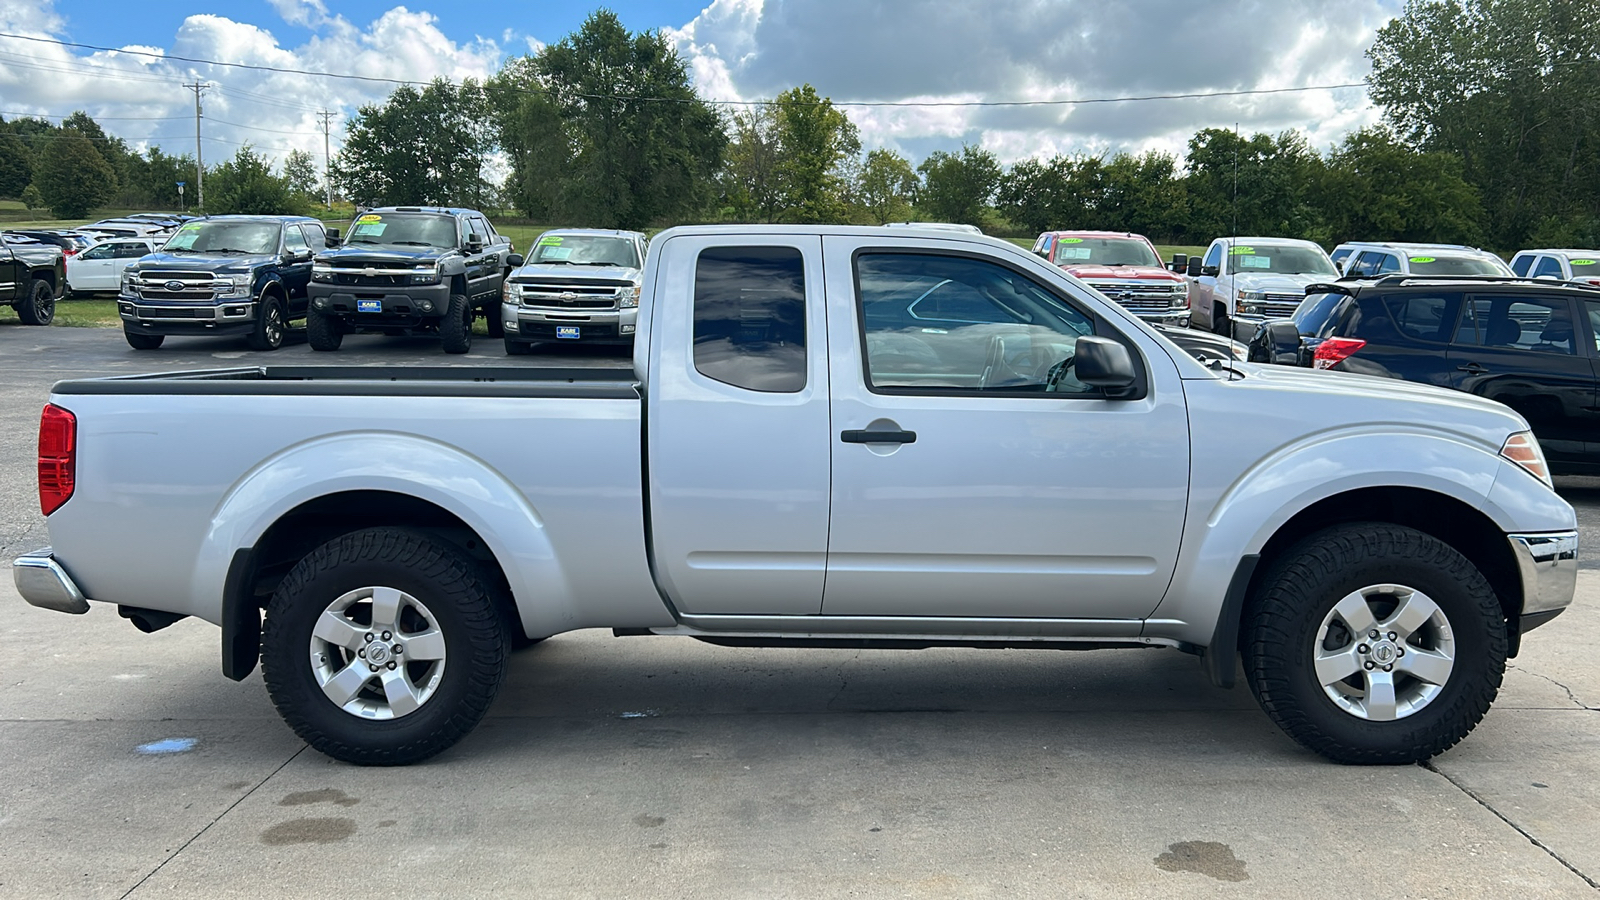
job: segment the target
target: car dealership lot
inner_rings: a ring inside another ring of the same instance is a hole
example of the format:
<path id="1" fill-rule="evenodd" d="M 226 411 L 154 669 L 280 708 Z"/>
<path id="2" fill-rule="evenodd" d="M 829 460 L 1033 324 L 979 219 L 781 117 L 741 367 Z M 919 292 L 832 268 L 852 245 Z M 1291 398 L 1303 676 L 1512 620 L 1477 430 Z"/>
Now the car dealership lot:
<path id="1" fill-rule="evenodd" d="M 1600 480 L 1563 483 L 1584 524 L 1584 568 L 1574 608 L 1528 638 L 1495 707 L 1471 737 L 1428 767 L 1350 768 L 1327 764 L 1275 731 L 1244 689 L 1211 689 L 1193 658 L 1172 652 L 733 650 L 665 637 L 615 639 L 597 631 L 560 636 L 519 655 L 486 724 L 456 749 L 411 769 L 354 769 L 304 749 L 272 711 L 257 673 L 238 685 L 220 676 L 217 629 L 191 620 L 146 636 L 102 606 L 80 619 L 32 609 L 0 582 L 0 897 L 313 896 L 359 884 L 367 894 L 594 896 L 1124 896 L 1213 895 L 1244 896 L 1594 896 L 1600 865 L 1600 681 L 1591 650 L 1600 640 Z M 444 357 L 430 339 L 350 337 L 338 354 L 313 354 L 299 341 L 273 354 L 248 353 L 236 339 L 177 340 L 153 354 L 131 351 L 115 330 L 0 327 L 0 552 L 12 555 L 47 542 L 34 495 L 33 443 L 39 405 L 59 378 L 256 364 L 423 365 L 610 365 L 618 352 L 584 346 L 512 360 L 486 339 L 467 357 Z"/>

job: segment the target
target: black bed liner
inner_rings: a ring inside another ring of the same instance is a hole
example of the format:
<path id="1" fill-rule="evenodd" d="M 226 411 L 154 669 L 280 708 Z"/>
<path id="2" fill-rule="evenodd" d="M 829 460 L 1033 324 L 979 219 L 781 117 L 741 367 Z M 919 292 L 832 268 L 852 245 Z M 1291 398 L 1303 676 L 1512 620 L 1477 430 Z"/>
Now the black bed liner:
<path id="1" fill-rule="evenodd" d="M 640 399 L 639 384 L 633 369 L 625 366 L 600 368 L 504 366 L 498 367 L 260 366 L 63 381 L 53 386 L 53 393 L 65 395 L 108 394 L 147 395 L 443 396 L 498 396 L 530 398 Z"/>

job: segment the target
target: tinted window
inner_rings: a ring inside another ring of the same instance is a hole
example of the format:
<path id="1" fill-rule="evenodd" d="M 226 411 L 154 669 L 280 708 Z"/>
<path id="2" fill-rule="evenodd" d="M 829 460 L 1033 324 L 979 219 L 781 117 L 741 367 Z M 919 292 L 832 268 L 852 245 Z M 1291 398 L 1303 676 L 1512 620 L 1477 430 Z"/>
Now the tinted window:
<path id="1" fill-rule="evenodd" d="M 1439 256 L 1417 255 L 1409 258 L 1410 270 L 1413 274 L 1448 275 L 1504 275 L 1506 270 L 1498 260 L 1479 256 Z"/>
<path id="2" fill-rule="evenodd" d="M 1401 269 L 1398 258 L 1391 254 L 1384 254 L 1379 257 L 1376 274 L 1380 275 L 1398 273 L 1402 270 Z"/>
<path id="3" fill-rule="evenodd" d="M 136 259 L 145 255 L 149 252 L 146 246 L 142 243 L 130 242 L 124 242 L 114 245 L 115 249 L 113 254 L 114 258 L 129 258 Z"/>
<path id="4" fill-rule="evenodd" d="M 1208 251 L 1202 263 L 1205 266 L 1219 266 L 1221 261 L 1222 244 L 1214 244 Z"/>
<path id="5" fill-rule="evenodd" d="M 1303 335 L 1326 335 L 1330 325 L 1337 320 L 1349 299 L 1347 295 L 1334 292 L 1328 292 L 1309 295 L 1297 308 L 1291 318 Z"/>
<path id="6" fill-rule="evenodd" d="M 1525 254 L 1519 254 L 1513 260 L 1511 264 L 1512 271 L 1519 276 L 1526 276 L 1535 257 Z"/>
<path id="7" fill-rule="evenodd" d="M 113 258 L 115 251 L 116 245 L 112 243 L 105 243 L 96 246 L 81 254 L 80 259 L 87 260 L 96 260 Z"/>
<path id="8" fill-rule="evenodd" d="M 300 227 L 308 244 L 314 251 L 326 249 L 326 232 L 320 225 L 309 223 L 303 223 Z"/>
<path id="9" fill-rule="evenodd" d="M 294 224 L 285 227 L 285 249 L 291 252 L 308 250 L 309 246 L 300 228 Z"/>
<path id="10" fill-rule="evenodd" d="M 1039 393 L 1086 393 L 1092 390 L 1074 378 L 1071 363 L 1078 337 L 1094 333 L 1093 320 L 1033 281 L 1005 267 L 984 260 L 928 254 L 864 253 L 858 257 L 856 270 L 869 386 L 876 390 L 921 389 Z"/>
<path id="11" fill-rule="evenodd" d="M 1457 336 L 1457 343 L 1569 355 L 1576 355 L 1577 349 L 1569 302 L 1564 298 L 1518 297 L 1472 297 L 1465 309 Z"/>
<path id="12" fill-rule="evenodd" d="M 1413 294 L 1407 293 L 1387 296 L 1384 301 L 1394 326 L 1409 337 L 1429 341 L 1446 341 L 1454 322 L 1455 301 L 1459 295 L 1443 294 Z"/>
<path id="13" fill-rule="evenodd" d="M 1596 353 L 1600 356 L 1600 301 L 1586 300 L 1584 304 L 1591 329 L 1591 333 L 1594 337 Z"/>
<path id="14" fill-rule="evenodd" d="M 1367 251 L 1360 254 L 1347 270 L 1346 275 L 1361 277 L 1372 277 L 1376 272 L 1378 259 L 1382 254 L 1371 251 Z"/>
<path id="15" fill-rule="evenodd" d="M 694 299 L 694 359 L 696 371 L 712 379 L 752 391 L 787 393 L 803 390 L 807 381 L 806 361 L 805 294 L 802 253 L 793 247 L 721 247 L 704 249 L 697 260 Z"/>
<path id="16" fill-rule="evenodd" d="M 1541 258 L 1537 266 L 1532 273 L 1533 277 L 1552 276 L 1558 278 L 1564 277 L 1559 261 L 1554 257 L 1546 256 Z"/>
<path id="17" fill-rule="evenodd" d="M 1330 257 L 1337 267 L 1345 258 L 1352 254 L 1352 250 L 1347 248 L 1338 248 L 1332 253 Z"/>

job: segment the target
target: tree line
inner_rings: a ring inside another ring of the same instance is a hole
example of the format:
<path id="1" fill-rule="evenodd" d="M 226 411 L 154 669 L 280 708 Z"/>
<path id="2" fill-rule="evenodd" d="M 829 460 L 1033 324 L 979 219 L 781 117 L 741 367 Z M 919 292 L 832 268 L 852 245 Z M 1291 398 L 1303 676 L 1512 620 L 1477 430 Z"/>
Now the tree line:
<path id="1" fill-rule="evenodd" d="M 1182 154 L 1070 154 L 1001 164 L 991 152 L 974 144 L 913 161 L 890 149 L 863 150 L 858 130 L 845 111 L 805 83 L 766 102 L 728 107 L 708 102 L 694 90 L 683 62 L 659 32 L 629 33 L 611 11 L 597 11 L 566 39 L 507 63 L 487 80 L 399 87 L 384 101 L 358 109 L 332 168 L 336 191 L 357 204 L 446 204 L 513 210 L 530 219 L 601 227 L 640 228 L 693 221 L 872 223 L 912 219 L 975 223 L 994 233 L 1028 235 L 1055 227 L 1137 231 L 1171 243 L 1200 243 L 1226 233 L 1301 236 L 1329 244 L 1349 238 L 1465 242 L 1505 249 L 1533 245 L 1600 246 L 1600 85 L 1600 0 L 1414 0 L 1374 38 L 1369 92 L 1384 120 L 1319 151 L 1298 132 L 1248 135 L 1211 127 L 1193 134 Z M 193 157 L 134 152 L 80 112 L 57 126 L 31 118 L 0 124 L 0 196 L 21 196 L 60 212 L 103 204 L 173 206 L 173 181 L 193 179 Z M 321 193 L 319 174 L 309 154 L 296 151 L 278 171 L 248 147 L 206 174 L 208 211 L 300 210 Z"/>

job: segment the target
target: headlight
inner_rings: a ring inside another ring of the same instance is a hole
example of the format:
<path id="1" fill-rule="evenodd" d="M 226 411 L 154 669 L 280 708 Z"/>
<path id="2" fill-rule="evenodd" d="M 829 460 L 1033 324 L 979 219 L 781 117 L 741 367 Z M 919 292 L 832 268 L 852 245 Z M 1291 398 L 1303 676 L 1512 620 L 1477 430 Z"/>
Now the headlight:
<path id="1" fill-rule="evenodd" d="M 411 277 L 411 283 L 424 285 L 431 284 L 437 284 L 441 281 L 441 276 L 438 268 L 414 271 Z"/>
<path id="2" fill-rule="evenodd" d="M 132 271 L 125 270 L 122 275 L 120 289 L 124 293 L 132 293 L 138 286 L 137 278 Z"/>
<path id="3" fill-rule="evenodd" d="M 334 274 L 331 266 L 325 265 L 314 265 L 312 271 L 312 280 L 320 282 L 330 282 L 334 280 Z"/>
<path id="4" fill-rule="evenodd" d="M 508 280 L 503 282 L 502 291 L 502 301 L 507 304 L 516 305 L 519 301 L 520 288 L 517 284 Z"/>
<path id="5" fill-rule="evenodd" d="M 1240 289 L 1237 293 L 1238 300 L 1249 302 L 1259 302 L 1265 300 L 1267 294 L 1263 291 L 1247 290 Z"/>
<path id="6" fill-rule="evenodd" d="M 213 287 L 218 297 L 227 298 L 249 297 L 250 293 L 250 281 L 248 277 L 237 277 L 235 278 L 220 278 L 214 280 Z"/>
<path id="7" fill-rule="evenodd" d="M 640 290 L 639 286 L 623 287 L 619 293 L 619 308 L 635 308 L 639 305 Z"/>
<path id="8" fill-rule="evenodd" d="M 1506 439 L 1500 451 L 1502 457 L 1516 464 L 1538 478 L 1549 487 L 1553 487 L 1553 483 L 1545 457 L 1537 440 L 1530 430 L 1513 434 Z"/>

